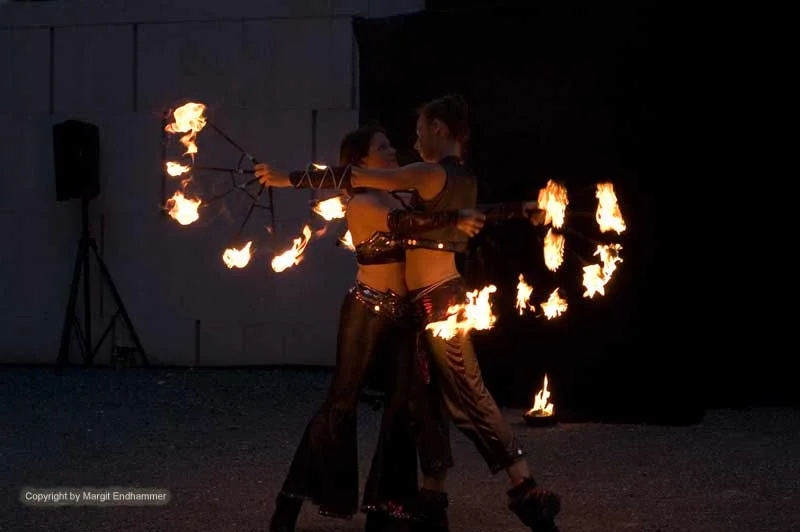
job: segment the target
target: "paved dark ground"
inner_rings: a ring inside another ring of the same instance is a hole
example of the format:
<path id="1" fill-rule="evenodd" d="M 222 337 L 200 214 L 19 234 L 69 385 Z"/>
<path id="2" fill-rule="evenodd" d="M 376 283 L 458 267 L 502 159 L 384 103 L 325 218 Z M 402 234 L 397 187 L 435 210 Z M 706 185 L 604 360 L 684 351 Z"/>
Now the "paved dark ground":
<path id="1" fill-rule="evenodd" d="M 273 506 L 273 500 L 306 422 L 323 397 L 330 374 L 292 370 L 72 369 L 57 377 L 50 368 L 0 367 L 0 426 L 0 531 L 118 531 L 223 532 L 264 530 Z M 560 522 L 563 532 L 613 532 L 618 531 L 779 532 L 800 531 L 800 412 L 789 409 L 758 409 L 743 411 L 709 411 L 701 424 L 681 427 L 579 423 L 534 430 L 521 423 L 521 410 L 505 410 L 522 437 L 540 480 L 563 494 L 564 503 Z M 466 532 L 525 531 L 505 508 L 505 476 L 492 477 L 467 439 L 454 431 L 455 468 L 449 478 L 451 530 Z M 87 507 L 33 508 L 19 502 L 21 487 L 137 486 L 170 489 L 173 499 L 166 507 Z M 324 519 L 310 508 L 302 514 L 298 531 L 354 531 L 363 529 L 363 516 L 347 522 Z M 359 416 L 362 477 L 374 445 L 379 413 L 365 406 Z"/>

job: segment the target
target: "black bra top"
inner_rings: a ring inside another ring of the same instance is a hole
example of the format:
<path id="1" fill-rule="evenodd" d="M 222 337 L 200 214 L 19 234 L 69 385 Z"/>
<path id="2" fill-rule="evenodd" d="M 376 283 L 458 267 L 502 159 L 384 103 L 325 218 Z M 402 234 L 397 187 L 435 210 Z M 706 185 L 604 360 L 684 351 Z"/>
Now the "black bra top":
<path id="1" fill-rule="evenodd" d="M 356 245 L 355 250 L 358 265 L 371 265 L 397 263 L 405 261 L 405 242 L 403 238 L 394 233 L 377 231 L 368 239 Z M 413 208 L 395 192 L 390 192 L 407 210 Z M 361 192 L 361 190 L 357 190 L 355 193 Z"/>
<path id="2" fill-rule="evenodd" d="M 405 255 L 404 240 L 394 233 L 384 232 L 375 232 L 370 238 L 356 245 L 355 250 L 357 262 L 361 265 L 370 265 L 396 263 L 405 261 Z"/>

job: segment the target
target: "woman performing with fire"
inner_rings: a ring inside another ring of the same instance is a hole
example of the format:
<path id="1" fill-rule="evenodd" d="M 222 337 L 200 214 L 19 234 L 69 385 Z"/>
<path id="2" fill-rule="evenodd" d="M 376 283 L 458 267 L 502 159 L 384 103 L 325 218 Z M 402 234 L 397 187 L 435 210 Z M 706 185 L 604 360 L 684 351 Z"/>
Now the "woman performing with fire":
<path id="1" fill-rule="evenodd" d="M 467 238 L 482 229 L 484 215 L 470 208 L 425 213 L 410 211 L 400 194 L 380 190 L 351 189 L 345 217 L 355 245 L 358 270 L 354 286 L 348 292 L 341 307 L 334 374 L 325 402 L 309 422 L 278 497 L 270 525 L 270 532 L 293 532 L 304 498 L 318 504 L 320 514 L 348 519 L 357 511 L 359 483 L 356 432 L 356 405 L 370 366 L 380 356 L 391 372 L 378 443 L 367 480 L 361 509 L 367 512 L 367 531 L 410 529 L 410 518 L 416 518 L 415 525 L 427 531 L 445 532 L 447 527 L 445 511 L 430 516 L 419 513 L 419 494 L 433 493 L 442 483 L 446 469 L 452 466 L 447 419 L 438 397 L 426 386 L 415 358 L 414 332 L 404 276 L 404 239 L 447 227 Z M 375 169 L 397 168 L 396 152 L 380 127 L 365 127 L 346 135 L 340 149 L 340 167 L 284 174 L 262 164 L 256 166 L 256 175 L 265 185 L 304 188 L 336 188 L 352 164 Z M 417 452 L 423 476 L 423 491 L 419 491 L 417 476 Z"/>
<path id="2" fill-rule="evenodd" d="M 423 329 L 438 388 L 456 427 L 472 441 L 493 473 L 506 470 L 512 485 L 508 492 L 509 508 L 534 532 L 557 531 L 554 519 L 560 508 L 560 497 L 553 492 L 536 484 L 514 434 L 485 385 L 471 340 L 466 332 L 448 340 L 434 336 L 430 330 Z M 462 159 L 462 147 L 468 136 L 468 111 L 466 103 L 460 96 L 446 96 L 423 105 L 418 112 L 416 148 L 424 161 L 397 168 L 352 167 L 349 186 L 389 190 L 415 189 L 420 199 L 416 207 L 431 214 L 464 208 L 476 208 L 477 178 Z M 418 237 L 407 239 L 405 278 L 414 305 L 424 324 L 445 320 L 449 306 L 466 303 L 466 286 L 456 267 L 455 254 L 467 251 L 467 237 L 450 227 L 427 229 Z M 522 204 L 516 215 L 526 216 Z M 439 504 L 447 505 L 446 497 Z"/>

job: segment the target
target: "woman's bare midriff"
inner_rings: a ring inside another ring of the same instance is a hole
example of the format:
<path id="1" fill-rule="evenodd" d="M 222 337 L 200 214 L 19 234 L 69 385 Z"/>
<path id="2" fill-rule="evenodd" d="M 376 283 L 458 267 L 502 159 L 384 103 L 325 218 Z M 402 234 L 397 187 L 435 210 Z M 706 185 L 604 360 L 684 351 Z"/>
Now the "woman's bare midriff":
<path id="1" fill-rule="evenodd" d="M 392 290 L 399 295 L 405 295 L 407 291 L 406 285 L 404 279 L 404 262 L 396 263 L 373 265 L 363 265 L 358 267 L 357 280 L 377 290 L 382 291 Z"/>
<path id="2" fill-rule="evenodd" d="M 459 275 L 455 262 L 455 255 L 451 252 L 423 249 L 411 249 L 406 252 L 405 280 L 409 290 L 413 290 L 426 287 L 441 281 L 455 277 Z"/>

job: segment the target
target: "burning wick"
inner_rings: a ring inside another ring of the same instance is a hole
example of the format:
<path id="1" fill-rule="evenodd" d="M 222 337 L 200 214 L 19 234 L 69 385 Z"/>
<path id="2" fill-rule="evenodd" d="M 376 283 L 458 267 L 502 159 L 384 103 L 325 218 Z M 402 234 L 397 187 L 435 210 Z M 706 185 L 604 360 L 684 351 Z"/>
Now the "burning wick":
<path id="1" fill-rule="evenodd" d="M 341 246 L 349 250 L 354 251 L 355 247 L 353 241 L 352 236 L 349 230 L 337 241 L 341 244 Z"/>
<path id="2" fill-rule="evenodd" d="M 344 218 L 345 214 L 345 205 L 341 198 L 342 197 L 333 197 L 326 200 L 318 202 L 313 206 L 312 210 L 317 214 L 327 221 Z"/>
<path id="3" fill-rule="evenodd" d="M 541 303 L 541 307 L 547 319 L 552 319 L 559 316 L 568 309 L 567 301 L 559 296 L 559 290 L 557 287 L 550 295 L 547 301 Z"/>
<path id="4" fill-rule="evenodd" d="M 166 208 L 169 209 L 168 214 L 179 223 L 182 225 L 189 225 L 199 219 L 198 208 L 202 204 L 202 200 L 198 199 L 190 199 L 185 197 L 181 191 L 177 191 L 166 203 Z"/>
<path id="5" fill-rule="evenodd" d="M 623 261 L 618 252 L 623 248 L 620 244 L 610 244 L 608 245 L 598 245 L 597 249 L 593 255 L 600 255 L 602 265 L 596 264 L 590 265 L 583 268 L 583 285 L 586 289 L 583 296 L 591 299 L 597 292 L 601 295 L 605 295 L 604 287 L 610 280 L 617 267 L 616 264 Z"/>
<path id="6" fill-rule="evenodd" d="M 308 225 L 305 225 L 302 231 L 302 236 L 294 239 L 292 248 L 281 254 L 274 257 L 271 263 L 272 269 L 276 272 L 280 273 L 293 266 L 299 264 L 302 260 L 302 255 L 311 237 L 312 231 Z"/>
<path id="7" fill-rule="evenodd" d="M 519 282 L 517 286 L 517 292 L 516 307 L 519 311 L 520 316 L 527 309 L 531 311 L 535 311 L 535 306 L 528 303 L 533 291 L 533 287 L 529 285 L 525 282 L 522 273 L 519 276 Z"/>
<path id="8" fill-rule="evenodd" d="M 459 332 L 466 334 L 470 329 L 484 330 L 492 328 L 496 318 L 492 313 L 489 298 L 497 289 L 495 285 L 489 285 L 479 291 L 475 290 L 466 294 L 468 303 L 448 307 L 448 316 L 446 320 L 431 323 L 426 326 L 426 330 L 432 330 L 434 335 L 447 340 L 452 338 Z"/>
<path id="9" fill-rule="evenodd" d="M 178 163 L 170 161 L 166 163 L 166 171 L 170 176 L 175 177 L 182 175 L 190 171 L 192 169 L 188 166 L 182 165 Z"/>
<path id="10" fill-rule="evenodd" d="M 538 392 L 534 397 L 534 405 L 526 414 L 541 417 L 548 417 L 554 415 L 554 404 L 549 402 L 548 400 L 551 394 L 548 390 L 548 379 L 545 373 L 544 380 L 544 384 L 543 389 Z"/>
<path id="11" fill-rule="evenodd" d="M 566 208 L 568 204 L 567 191 L 564 186 L 552 180 L 549 180 L 544 188 L 540 189 L 537 202 L 540 209 L 545 210 L 545 216 L 544 225 L 551 225 L 557 229 L 562 227 L 565 219 Z"/>
<path id="12" fill-rule="evenodd" d="M 207 107 L 201 103 L 190 102 L 178 108 L 173 112 L 174 122 L 167 125 L 164 130 L 170 133 L 188 133 L 179 140 L 187 149 L 186 154 L 194 156 L 198 151 L 195 141 L 197 134 L 206 126 L 206 118 L 202 115 Z"/>
<path id="13" fill-rule="evenodd" d="M 621 211 L 614 191 L 613 184 L 609 182 L 597 184 L 596 196 L 598 200 L 598 207 L 596 213 L 596 220 L 599 226 L 601 232 L 615 231 L 619 234 L 627 229 L 621 214 Z"/>
<path id="14" fill-rule="evenodd" d="M 564 251 L 565 247 L 565 240 L 564 236 L 553 232 L 551 227 L 545 237 L 543 249 L 545 263 L 548 269 L 554 272 L 560 267 L 563 262 Z"/>
<path id="15" fill-rule="evenodd" d="M 248 265 L 252 257 L 251 247 L 252 245 L 252 241 L 250 241 L 240 249 L 234 248 L 229 248 L 225 250 L 222 257 L 223 261 L 229 269 L 235 268 L 243 268 Z"/>

